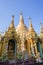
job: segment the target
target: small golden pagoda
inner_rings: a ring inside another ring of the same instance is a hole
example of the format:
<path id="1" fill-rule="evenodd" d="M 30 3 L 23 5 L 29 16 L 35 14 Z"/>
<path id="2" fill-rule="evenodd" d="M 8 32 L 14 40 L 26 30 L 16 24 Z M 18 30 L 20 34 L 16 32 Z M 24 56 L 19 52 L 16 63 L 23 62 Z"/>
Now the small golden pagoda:
<path id="1" fill-rule="evenodd" d="M 29 31 L 27 33 L 28 39 L 27 37 L 28 46 L 28 50 L 29 56 L 33 57 L 31 56 L 36 57 L 37 57 L 38 52 L 37 47 L 38 36 L 37 35 L 35 31 L 34 30 L 32 23 L 31 18 L 29 18 L 29 24 L 30 22 Z"/>
<path id="2" fill-rule="evenodd" d="M 31 18 L 29 18 L 29 24 L 30 22 L 29 29 L 28 29 L 24 23 L 23 15 L 21 12 L 20 17 L 20 21 L 17 27 L 15 29 L 14 22 L 14 16 L 12 16 L 12 20 L 10 26 L 9 26 L 7 31 L 3 34 L 3 36 L 0 35 L 0 57 L 2 60 L 4 56 L 5 58 L 3 59 L 7 58 L 8 60 L 17 59 L 26 59 L 34 57 L 35 58 L 41 57 L 42 59 L 43 55 L 42 51 L 43 49 L 41 48 L 43 48 L 42 44 L 43 46 L 43 32 L 42 28 L 39 36 L 37 36 L 39 35 L 35 32 L 33 27 Z"/>
<path id="3" fill-rule="evenodd" d="M 20 17 L 20 21 L 16 29 L 17 34 L 20 38 L 21 42 L 20 47 L 21 45 L 21 51 L 23 56 L 27 56 L 24 54 L 28 53 L 26 47 L 27 46 L 26 39 L 28 30 L 24 23 L 23 14 L 21 12 Z"/>
<path id="4" fill-rule="evenodd" d="M 10 25 L 8 29 L 5 33 L 3 37 L 2 37 L 0 42 L 1 48 L 0 46 L 1 50 L 1 56 L 4 56 L 2 55 L 7 54 L 7 58 L 10 59 L 15 59 L 17 55 L 17 52 L 20 52 L 17 50 L 21 48 L 17 46 L 20 46 L 20 41 L 19 43 L 20 40 L 18 36 L 17 35 L 14 25 L 14 16 L 12 16 L 12 20 Z"/>
<path id="5" fill-rule="evenodd" d="M 42 58 L 43 56 L 43 30 L 42 23 L 40 23 L 40 32 L 39 37 L 41 41 L 41 45 L 42 53 Z"/>

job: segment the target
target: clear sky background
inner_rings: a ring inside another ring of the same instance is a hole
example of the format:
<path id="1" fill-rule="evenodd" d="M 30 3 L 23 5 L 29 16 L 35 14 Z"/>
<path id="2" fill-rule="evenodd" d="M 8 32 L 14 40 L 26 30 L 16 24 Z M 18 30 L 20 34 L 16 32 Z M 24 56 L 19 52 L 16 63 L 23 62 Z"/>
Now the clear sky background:
<path id="1" fill-rule="evenodd" d="M 12 16 L 13 14 L 14 16 L 14 20 L 15 28 L 19 23 L 20 12 L 22 12 L 23 13 L 24 21 L 27 27 L 29 28 L 29 23 L 28 18 L 31 17 L 32 19 L 32 23 L 35 31 L 38 33 L 40 32 L 40 22 L 41 20 L 43 24 L 43 0 L 0 0 L 0 32 L 6 31 L 6 26 L 8 28 L 11 22 Z"/>

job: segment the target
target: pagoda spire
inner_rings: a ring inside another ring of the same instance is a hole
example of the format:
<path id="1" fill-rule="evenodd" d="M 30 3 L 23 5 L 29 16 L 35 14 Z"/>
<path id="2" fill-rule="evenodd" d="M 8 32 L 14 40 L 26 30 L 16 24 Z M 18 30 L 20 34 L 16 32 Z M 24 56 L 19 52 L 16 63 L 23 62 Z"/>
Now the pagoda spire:
<path id="1" fill-rule="evenodd" d="M 13 28 L 14 28 L 14 16 L 13 14 L 12 19 L 10 26 L 8 27 Z"/>
<path id="2" fill-rule="evenodd" d="M 20 18 L 19 23 L 16 29 L 16 30 L 19 35 L 23 34 L 24 36 L 24 32 L 27 33 L 27 28 L 24 22 L 23 18 L 23 14 L 21 12 L 20 14 Z"/>
<path id="3" fill-rule="evenodd" d="M 32 25 L 32 21 L 30 17 L 29 20 L 30 25 L 29 30 L 32 31 L 34 30 Z"/>
<path id="4" fill-rule="evenodd" d="M 20 13 L 20 23 L 23 23 L 24 25 L 23 14 L 24 13 Z"/>

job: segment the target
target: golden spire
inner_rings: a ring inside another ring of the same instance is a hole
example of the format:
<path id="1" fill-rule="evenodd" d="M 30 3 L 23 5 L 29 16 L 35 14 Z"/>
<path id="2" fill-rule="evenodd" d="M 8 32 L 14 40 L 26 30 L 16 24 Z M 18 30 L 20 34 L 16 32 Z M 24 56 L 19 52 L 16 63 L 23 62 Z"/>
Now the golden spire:
<path id="1" fill-rule="evenodd" d="M 30 17 L 29 19 L 30 26 L 29 29 L 30 31 L 34 31 L 32 24 L 32 21 Z"/>
<path id="2" fill-rule="evenodd" d="M 23 16 L 22 12 L 21 14 L 20 12 L 20 21 L 16 29 L 17 33 L 20 33 L 21 35 L 21 33 L 26 31 L 27 33 L 27 28 L 24 23 Z"/>
<path id="3" fill-rule="evenodd" d="M 13 14 L 12 19 L 10 26 L 8 27 L 13 28 L 14 28 L 14 16 Z"/>
<path id="4" fill-rule="evenodd" d="M 24 25 L 23 14 L 24 13 L 20 13 L 20 23 L 23 23 Z"/>

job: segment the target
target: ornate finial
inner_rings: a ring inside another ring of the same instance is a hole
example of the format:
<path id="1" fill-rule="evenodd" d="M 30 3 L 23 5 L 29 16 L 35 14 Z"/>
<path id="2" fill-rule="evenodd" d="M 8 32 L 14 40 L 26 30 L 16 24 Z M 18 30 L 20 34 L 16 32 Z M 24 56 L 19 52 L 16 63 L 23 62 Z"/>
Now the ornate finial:
<path id="1" fill-rule="evenodd" d="M 30 27 L 32 27 L 32 23 L 31 16 L 29 19 Z"/>
<path id="2" fill-rule="evenodd" d="M 13 14 L 12 19 L 10 26 L 8 27 L 13 28 L 14 28 L 14 16 Z"/>
<path id="3" fill-rule="evenodd" d="M 11 22 L 13 28 L 14 26 L 14 15 L 12 15 L 12 24 Z"/>
<path id="4" fill-rule="evenodd" d="M 31 17 L 29 17 L 29 20 L 31 20 Z"/>
<path id="5" fill-rule="evenodd" d="M 42 23 L 40 21 L 40 33 L 42 30 Z"/>
<path id="6" fill-rule="evenodd" d="M 40 26 L 42 29 L 42 23 L 40 21 Z"/>
<path id="7" fill-rule="evenodd" d="M 20 14 L 21 15 L 23 15 L 22 11 Z"/>
<path id="8" fill-rule="evenodd" d="M 12 15 L 12 21 L 14 21 L 14 15 Z"/>
<path id="9" fill-rule="evenodd" d="M 32 23 L 31 17 L 30 16 L 29 21 L 31 25 Z"/>
<path id="10" fill-rule="evenodd" d="M 24 13 L 20 13 L 20 23 L 23 23 L 24 25 L 23 14 Z"/>
<path id="11" fill-rule="evenodd" d="M 30 25 L 29 30 L 32 31 L 34 30 L 32 25 L 32 21 L 30 16 L 29 21 Z"/>
<path id="12" fill-rule="evenodd" d="M 23 13 L 20 13 L 20 20 L 23 20 Z"/>

